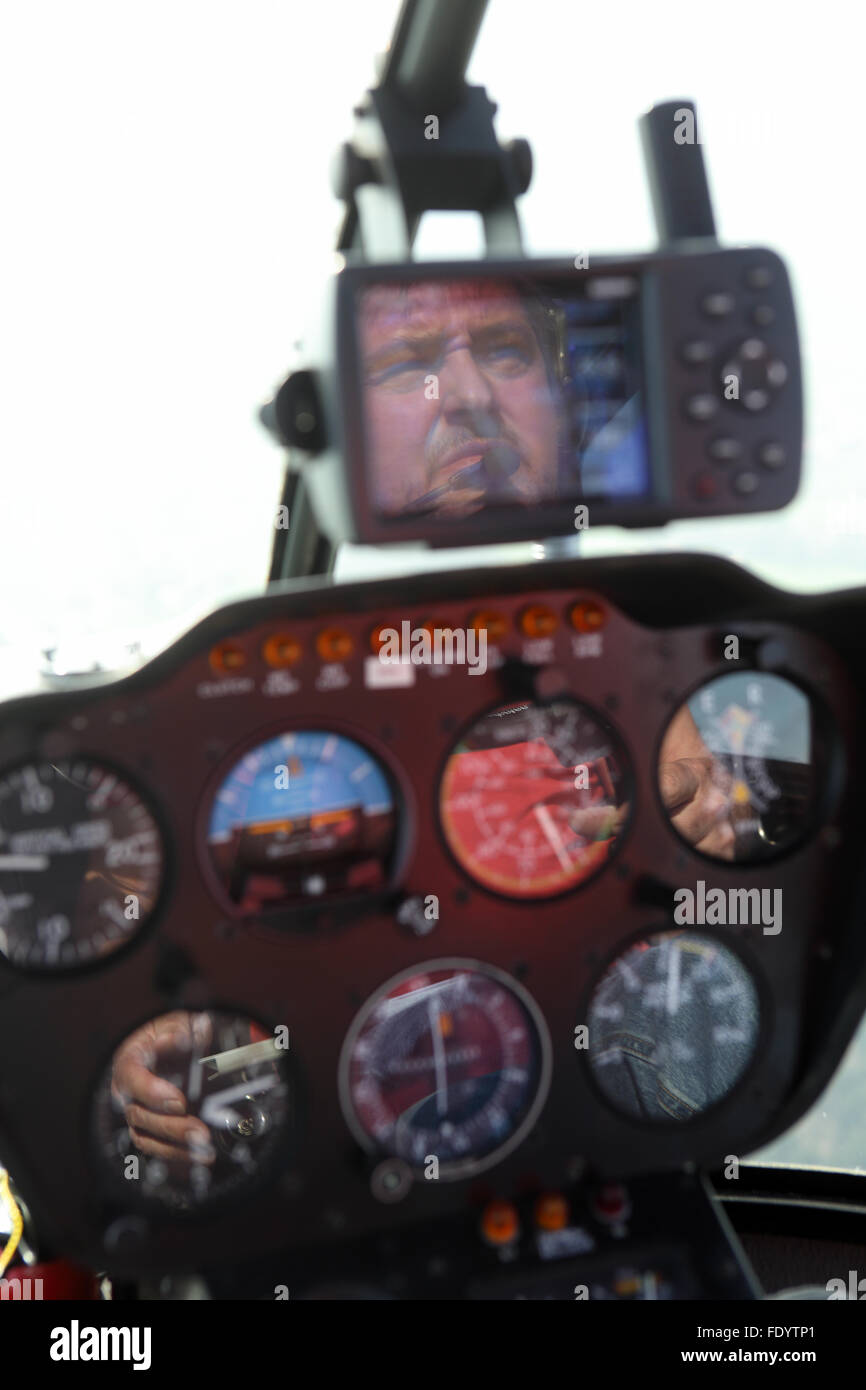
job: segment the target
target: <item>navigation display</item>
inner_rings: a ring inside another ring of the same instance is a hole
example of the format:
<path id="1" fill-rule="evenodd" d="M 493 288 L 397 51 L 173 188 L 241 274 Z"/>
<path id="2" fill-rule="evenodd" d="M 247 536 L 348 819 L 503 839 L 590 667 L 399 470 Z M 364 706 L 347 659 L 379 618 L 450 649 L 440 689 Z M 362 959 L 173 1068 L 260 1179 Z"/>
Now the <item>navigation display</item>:
<path id="1" fill-rule="evenodd" d="M 488 278 L 371 283 L 357 292 L 356 318 L 362 375 L 368 485 L 375 514 L 381 519 L 421 515 L 451 519 L 487 509 L 507 509 L 580 498 L 641 498 L 649 493 L 648 449 L 641 370 L 638 281 L 626 278 L 615 281 L 615 298 L 592 297 L 594 282 Z"/>

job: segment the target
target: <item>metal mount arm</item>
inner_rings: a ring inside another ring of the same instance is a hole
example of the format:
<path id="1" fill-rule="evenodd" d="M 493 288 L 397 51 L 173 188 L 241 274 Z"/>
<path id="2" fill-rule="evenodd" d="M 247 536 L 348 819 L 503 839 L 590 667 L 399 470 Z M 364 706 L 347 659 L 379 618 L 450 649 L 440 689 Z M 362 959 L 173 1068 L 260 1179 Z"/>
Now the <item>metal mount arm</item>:
<path id="1" fill-rule="evenodd" d="M 528 188 L 532 171 L 531 149 L 524 139 L 500 145 L 492 123 L 496 108 L 483 89 L 466 84 L 465 73 L 488 0 L 405 0 L 379 82 L 355 109 L 357 125 L 353 138 L 338 151 L 333 173 L 334 193 L 348 205 L 336 249 L 356 251 L 365 260 L 409 259 L 422 214 L 429 210 L 474 211 L 482 216 L 488 253 L 522 256 L 522 242 L 515 201 Z"/>
<path id="2" fill-rule="evenodd" d="M 532 171 L 531 149 L 524 139 L 500 145 L 492 123 L 496 108 L 482 87 L 469 87 L 464 77 L 489 0 L 404 0 L 377 86 L 368 91 L 355 112 L 357 125 L 353 139 L 339 149 L 333 172 L 334 190 L 347 206 L 336 248 L 367 260 L 408 260 L 423 213 L 429 210 L 476 211 L 482 216 L 488 253 L 515 257 L 524 254 L 515 200 L 529 187 Z M 268 581 L 331 572 L 336 552 L 315 521 L 303 472 L 287 469 L 282 500 L 291 509 L 291 533 L 276 531 Z M 287 381 L 274 402 L 262 412 L 262 422 L 287 446 L 308 455 L 312 441 L 299 432 L 298 420 L 312 412 L 298 409 L 307 373 Z"/>

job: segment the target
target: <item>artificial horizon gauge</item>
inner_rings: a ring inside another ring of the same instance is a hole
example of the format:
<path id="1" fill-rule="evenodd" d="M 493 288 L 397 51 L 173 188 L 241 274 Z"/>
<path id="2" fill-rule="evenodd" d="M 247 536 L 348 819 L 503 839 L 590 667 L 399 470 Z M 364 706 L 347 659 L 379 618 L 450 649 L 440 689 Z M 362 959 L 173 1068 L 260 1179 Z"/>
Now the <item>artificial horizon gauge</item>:
<path id="1" fill-rule="evenodd" d="M 584 882 L 605 864 L 623 828 L 628 809 L 627 762 L 622 745 L 598 715 L 578 701 L 561 700 L 548 704 L 525 703 L 502 706 L 484 715 L 464 734 L 449 757 L 442 776 L 439 798 L 441 822 L 447 843 L 460 865 L 483 887 L 514 898 L 541 899 L 556 896 Z"/>
<path id="2" fill-rule="evenodd" d="M 270 1035 L 250 1018 L 219 1011 L 196 1013 L 177 1011 L 158 1017 L 129 1035 L 117 1048 L 99 1086 L 94 1104 L 94 1131 L 101 1164 L 115 1190 L 123 1190 L 131 1199 L 152 1201 L 181 1214 L 238 1189 L 266 1171 L 290 1139 L 290 1090 L 280 1029 Z"/>
<path id="3" fill-rule="evenodd" d="M 0 775 L 0 953 L 15 965 L 33 970 L 74 968 L 111 955 L 137 933 L 151 914 L 162 884 L 164 868 L 162 837 L 153 816 L 136 791 L 113 769 L 80 757 L 64 761 L 25 764 Z"/>
<path id="4" fill-rule="evenodd" d="M 718 677 L 697 690 L 676 714 L 693 720 L 707 760 L 712 759 L 711 780 L 726 802 L 726 814 L 734 833 L 731 853 L 724 856 L 698 846 L 712 858 L 730 857 L 736 862 L 766 860 L 798 843 L 813 821 L 827 766 L 826 751 L 820 738 L 812 702 L 800 688 L 780 676 L 745 670 Z M 670 725 L 660 752 L 660 765 L 679 754 L 669 752 Z M 684 808 L 675 806 L 668 814 L 675 817 Z"/>
<path id="5" fill-rule="evenodd" d="M 364 1005 L 348 1033 L 340 1059 L 340 1095 L 347 1122 L 364 1147 L 402 1159 L 417 1171 L 436 1158 L 438 1176 L 455 1180 L 500 1162 L 529 1132 L 546 1097 L 550 1075 L 550 1044 L 546 1026 L 531 996 L 515 980 L 492 967 L 473 962 L 435 961 L 414 968 L 389 981 Z"/>
<path id="6" fill-rule="evenodd" d="M 613 962 L 593 992 L 587 1016 L 589 1038 L 588 1061 L 597 1085 L 614 1108 L 638 1120 L 684 1122 L 726 1097 L 745 1073 L 754 1053 L 759 1033 L 760 1011 L 756 985 L 740 958 L 716 939 L 695 932 L 671 931 L 650 936 L 631 946 Z"/>
<path id="7" fill-rule="evenodd" d="M 320 899 L 344 892 L 371 891 L 386 885 L 398 827 L 394 797 L 383 767 L 372 753 L 351 739 L 328 731 L 298 730 L 275 736 L 247 752 L 231 769 L 214 796 L 206 834 L 209 860 L 227 896 L 244 911 L 253 913 L 287 904 Z"/>

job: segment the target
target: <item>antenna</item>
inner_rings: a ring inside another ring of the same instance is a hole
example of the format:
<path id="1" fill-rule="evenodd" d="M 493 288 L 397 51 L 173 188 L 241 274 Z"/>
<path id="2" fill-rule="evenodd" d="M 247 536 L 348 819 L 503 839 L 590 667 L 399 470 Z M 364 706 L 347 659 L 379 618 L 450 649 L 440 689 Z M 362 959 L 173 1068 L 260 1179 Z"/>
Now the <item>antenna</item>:
<path id="1" fill-rule="evenodd" d="M 669 246 L 684 241 L 717 242 L 715 222 L 700 139 L 695 104 L 687 99 L 656 104 L 640 118 L 639 124 L 652 202 L 660 245 Z"/>

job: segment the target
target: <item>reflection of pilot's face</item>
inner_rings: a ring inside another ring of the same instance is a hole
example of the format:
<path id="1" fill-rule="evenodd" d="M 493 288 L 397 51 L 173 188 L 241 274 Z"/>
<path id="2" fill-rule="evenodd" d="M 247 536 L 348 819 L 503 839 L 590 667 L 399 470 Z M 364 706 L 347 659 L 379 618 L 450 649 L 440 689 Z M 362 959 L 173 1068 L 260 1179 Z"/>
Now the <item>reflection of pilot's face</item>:
<path id="1" fill-rule="evenodd" d="M 359 318 L 374 501 L 378 511 L 393 515 L 435 489 L 428 510 L 462 516 L 482 507 L 485 495 L 477 471 L 454 480 L 473 479 L 470 488 L 448 483 L 490 454 L 507 462 L 507 486 L 513 499 L 528 503 L 556 495 L 558 417 L 541 347 L 518 294 L 504 282 L 452 282 L 373 286 L 364 296 Z"/>

